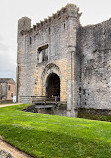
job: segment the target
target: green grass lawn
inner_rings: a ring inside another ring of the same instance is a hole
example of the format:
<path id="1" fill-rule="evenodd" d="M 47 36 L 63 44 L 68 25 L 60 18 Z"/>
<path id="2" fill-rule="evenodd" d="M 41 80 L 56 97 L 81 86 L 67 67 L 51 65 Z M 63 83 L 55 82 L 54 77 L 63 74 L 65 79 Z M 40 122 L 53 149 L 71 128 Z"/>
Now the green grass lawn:
<path id="1" fill-rule="evenodd" d="M 85 119 L 64 117 L 51 115 L 41 114 L 32 113 L 21 111 L 26 105 L 18 105 L 16 106 L 7 107 L 3 108 L 0 108 L 0 135 L 2 135 L 7 141 L 15 146 L 20 149 L 38 158 L 111 158 L 111 123 L 109 122 L 89 120 Z"/>

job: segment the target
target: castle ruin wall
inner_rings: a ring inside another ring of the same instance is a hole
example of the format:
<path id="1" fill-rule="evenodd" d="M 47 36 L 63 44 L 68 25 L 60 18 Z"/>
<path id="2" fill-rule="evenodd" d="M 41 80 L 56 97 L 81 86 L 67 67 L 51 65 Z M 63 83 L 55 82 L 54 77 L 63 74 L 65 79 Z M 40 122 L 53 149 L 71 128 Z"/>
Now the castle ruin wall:
<path id="1" fill-rule="evenodd" d="M 111 109 L 111 19 L 109 19 L 109 20 L 96 25 L 92 25 L 83 27 L 79 30 L 78 37 L 78 50 L 81 55 L 81 64 L 80 62 L 81 67 L 80 71 L 81 75 L 80 80 L 80 89 L 79 87 L 80 93 L 80 98 L 81 102 L 80 107 L 85 108 L 104 109 Z"/>

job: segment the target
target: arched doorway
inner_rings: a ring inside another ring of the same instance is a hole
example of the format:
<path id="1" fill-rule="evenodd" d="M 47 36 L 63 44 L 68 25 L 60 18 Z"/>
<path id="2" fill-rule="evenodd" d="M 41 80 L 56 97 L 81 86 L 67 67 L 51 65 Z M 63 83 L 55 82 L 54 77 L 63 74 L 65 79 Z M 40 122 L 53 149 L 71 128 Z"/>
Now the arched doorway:
<path id="1" fill-rule="evenodd" d="M 60 79 L 58 75 L 54 73 L 53 73 L 49 74 L 49 75 L 46 80 L 46 93 L 47 97 L 57 96 L 60 97 Z"/>

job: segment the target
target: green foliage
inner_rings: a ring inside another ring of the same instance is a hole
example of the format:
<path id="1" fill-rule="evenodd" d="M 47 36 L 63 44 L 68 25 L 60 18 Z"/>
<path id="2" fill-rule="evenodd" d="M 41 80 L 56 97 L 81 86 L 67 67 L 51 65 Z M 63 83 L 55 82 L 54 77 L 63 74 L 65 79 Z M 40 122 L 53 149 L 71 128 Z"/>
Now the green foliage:
<path id="1" fill-rule="evenodd" d="M 29 105 L 19 105 L 15 106 L 8 107 L 2 108 L 0 108 L 0 135 L 1 135 L 9 142 L 18 148 L 38 158 L 111 158 L 111 123 L 109 122 L 88 120 L 84 119 L 76 118 L 72 118 L 50 115 L 33 113 L 21 111 L 22 109 L 27 107 Z"/>

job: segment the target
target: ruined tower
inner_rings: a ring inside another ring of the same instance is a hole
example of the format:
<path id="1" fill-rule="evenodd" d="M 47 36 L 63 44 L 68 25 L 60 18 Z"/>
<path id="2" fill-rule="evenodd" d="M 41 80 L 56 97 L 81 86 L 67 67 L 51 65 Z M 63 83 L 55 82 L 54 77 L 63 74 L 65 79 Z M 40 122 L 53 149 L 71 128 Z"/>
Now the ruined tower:
<path id="1" fill-rule="evenodd" d="M 76 5 L 72 4 L 68 4 L 56 13 L 50 17 L 31 27 L 31 20 L 26 17 L 21 18 L 18 22 L 18 42 L 17 65 L 17 93 L 18 101 L 24 103 L 31 102 L 31 96 L 45 96 L 49 98 L 53 96 L 60 96 L 60 104 L 58 112 L 55 108 L 54 114 L 69 116 L 77 116 L 78 109 L 95 109 L 100 111 L 102 110 L 107 111 L 111 109 L 111 47 L 111 19 L 96 25 L 93 25 L 82 27 L 79 20 L 80 16 L 79 9 Z M 63 109 L 62 104 L 66 105 Z"/>
<path id="2" fill-rule="evenodd" d="M 60 95 L 60 102 L 66 102 L 67 105 L 66 110 L 67 115 L 72 116 L 76 116 L 77 99 L 78 93 L 78 84 L 77 75 L 75 79 L 76 65 L 75 57 L 76 59 L 76 47 L 77 31 L 80 25 L 79 20 L 80 14 L 78 13 L 79 9 L 74 4 L 69 4 L 60 10 L 55 14 L 47 19 L 38 23 L 31 28 L 31 20 L 26 17 L 21 18 L 18 22 L 18 41 L 17 72 L 17 87 L 18 101 L 22 101 L 20 99 L 21 96 L 33 96 Z M 51 80 L 55 80 L 54 83 L 56 86 L 50 84 Z M 53 87 L 51 88 L 48 87 Z"/>
<path id="3" fill-rule="evenodd" d="M 25 64 L 23 59 L 26 52 L 25 47 L 26 38 L 25 38 L 24 34 L 28 33 L 26 32 L 30 30 L 31 26 L 31 19 L 30 19 L 27 17 L 21 17 L 23 18 L 19 19 L 18 23 L 18 27 L 17 40 L 17 63 L 16 76 L 17 82 L 16 89 L 17 99 L 19 102 L 20 98 L 20 97 L 22 94 L 21 95 L 22 89 L 23 72 L 24 74 L 23 69 L 23 68 Z"/>

